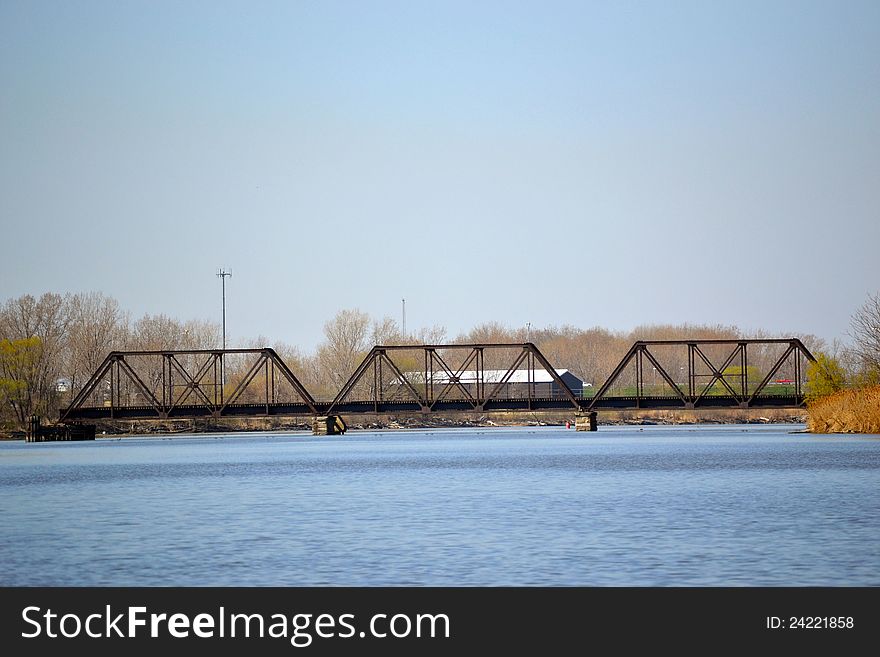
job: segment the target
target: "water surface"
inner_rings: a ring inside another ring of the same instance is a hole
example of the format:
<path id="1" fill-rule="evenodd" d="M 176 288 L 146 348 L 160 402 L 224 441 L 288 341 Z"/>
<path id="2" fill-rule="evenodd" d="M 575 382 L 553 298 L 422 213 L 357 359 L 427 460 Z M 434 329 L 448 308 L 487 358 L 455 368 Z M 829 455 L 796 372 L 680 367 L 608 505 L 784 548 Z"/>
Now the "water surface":
<path id="1" fill-rule="evenodd" d="M 329 438 L 298 434 L 265 434 L 107 439 L 83 443 L 0 443 L 0 585 L 222 585 L 697 585 L 880 585 L 880 436 L 819 436 L 791 432 L 799 426 L 602 427 L 593 434 L 553 427 L 364 432 Z"/>

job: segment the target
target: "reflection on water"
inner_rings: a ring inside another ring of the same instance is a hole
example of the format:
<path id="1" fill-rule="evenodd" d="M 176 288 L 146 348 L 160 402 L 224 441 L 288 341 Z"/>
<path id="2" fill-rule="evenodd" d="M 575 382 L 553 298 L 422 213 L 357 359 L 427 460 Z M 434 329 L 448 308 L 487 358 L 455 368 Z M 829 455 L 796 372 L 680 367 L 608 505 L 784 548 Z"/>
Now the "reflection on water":
<path id="1" fill-rule="evenodd" d="M 691 427 L 603 427 L 594 435 L 553 427 L 360 433 L 331 438 L 302 435 L 264 435 L 127 439 L 65 444 L 0 443 L 0 585 L 880 585 L 880 437 L 823 437 L 791 433 L 792 427 L 753 426 Z"/>

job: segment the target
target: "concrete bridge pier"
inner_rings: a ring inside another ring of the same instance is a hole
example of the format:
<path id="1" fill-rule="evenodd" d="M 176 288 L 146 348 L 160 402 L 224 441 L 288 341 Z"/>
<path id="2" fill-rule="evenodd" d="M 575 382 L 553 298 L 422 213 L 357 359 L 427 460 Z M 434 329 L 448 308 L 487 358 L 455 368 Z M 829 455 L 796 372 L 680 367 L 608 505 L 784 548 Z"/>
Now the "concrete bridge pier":
<path id="1" fill-rule="evenodd" d="M 312 427 L 313 435 L 340 435 L 345 433 L 347 427 L 341 416 L 335 415 L 330 415 L 326 416 L 321 416 L 313 418 Z"/>
<path id="2" fill-rule="evenodd" d="M 577 416 L 576 415 L 575 424 L 576 431 L 597 431 L 597 411 L 591 411 Z"/>

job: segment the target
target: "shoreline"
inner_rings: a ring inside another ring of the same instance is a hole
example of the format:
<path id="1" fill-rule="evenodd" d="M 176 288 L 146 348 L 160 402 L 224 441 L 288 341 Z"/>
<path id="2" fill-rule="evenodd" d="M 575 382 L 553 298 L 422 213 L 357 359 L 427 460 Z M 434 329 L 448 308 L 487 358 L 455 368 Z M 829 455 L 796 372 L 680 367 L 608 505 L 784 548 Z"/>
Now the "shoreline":
<path id="1" fill-rule="evenodd" d="M 265 433 L 312 430 L 311 422 L 301 418 L 262 418 L 244 421 L 240 420 L 227 423 L 208 420 L 156 420 L 107 423 L 98 423 L 97 437 L 106 439 L 114 437 Z M 444 429 L 510 427 L 565 426 L 568 421 L 574 430 L 574 417 L 556 413 L 518 413 L 492 417 L 480 414 L 463 414 L 457 417 L 438 416 L 429 418 L 392 416 L 370 416 L 358 422 L 348 421 L 348 431 L 392 431 L 426 429 Z M 769 416 L 737 413 L 715 414 L 703 418 L 690 412 L 686 415 L 653 411 L 641 413 L 599 413 L 598 426 L 648 426 L 743 425 L 807 425 L 806 414 L 776 413 Z M 0 441 L 24 440 L 25 432 L 9 432 L 0 435 Z M 811 433 L 808 428 L 802 432 Z"/>
<path id="2" fill-rule="evenodd" d="M 811 402 L 808 407 L 808 427 L 811 432 L 819 434 L 880 434 L 880 385 L 846 389 Z"/>

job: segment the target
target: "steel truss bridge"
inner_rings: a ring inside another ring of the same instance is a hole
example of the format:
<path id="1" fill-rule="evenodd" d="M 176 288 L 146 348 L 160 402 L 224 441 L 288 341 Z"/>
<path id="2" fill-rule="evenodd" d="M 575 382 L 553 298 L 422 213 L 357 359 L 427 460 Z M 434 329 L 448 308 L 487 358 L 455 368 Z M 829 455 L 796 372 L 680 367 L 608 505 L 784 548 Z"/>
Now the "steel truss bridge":
<path id="1" fill-rule="evenodd" d="M 115 351 L 110 353 L 67 407 L 60 411 L 60 422 L 70 424 L 102 419 L 110 420 L 290 416 L 324 416 L 372 413 L 418 413 L 567 410 L 582 414 L 603 410 L 800 408 L 804 406 L 805 364 L 815 359 L 799 339 L 773 339 L 653 341 L 636 341 L 602 385 L 572 391 L 534 343 L 500 344 L 397 345 L 373 347 L 332 399 L 317 400 L 273 349 Z"/>

